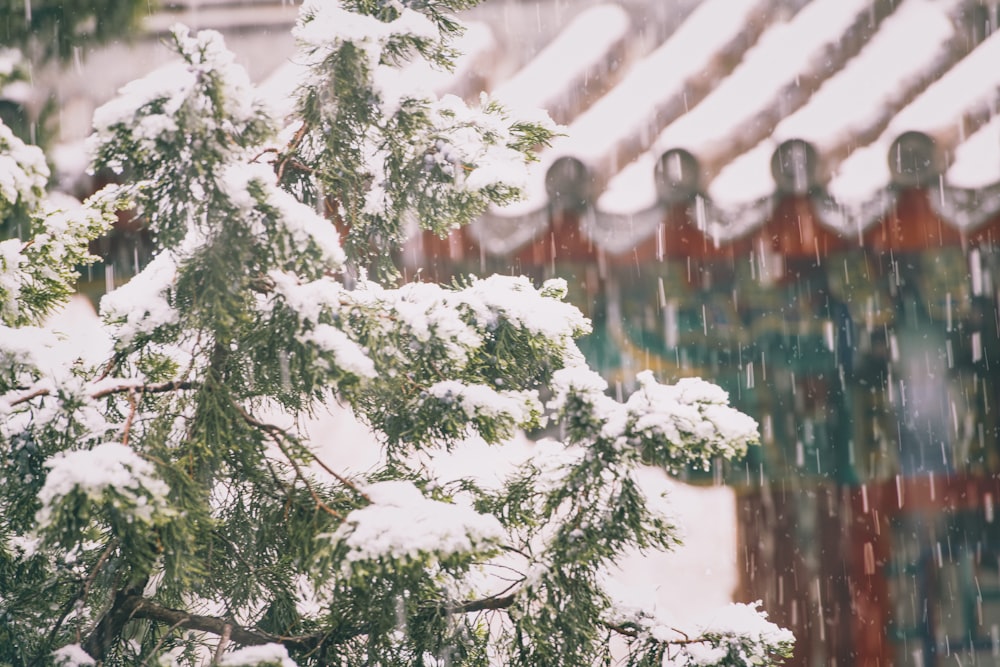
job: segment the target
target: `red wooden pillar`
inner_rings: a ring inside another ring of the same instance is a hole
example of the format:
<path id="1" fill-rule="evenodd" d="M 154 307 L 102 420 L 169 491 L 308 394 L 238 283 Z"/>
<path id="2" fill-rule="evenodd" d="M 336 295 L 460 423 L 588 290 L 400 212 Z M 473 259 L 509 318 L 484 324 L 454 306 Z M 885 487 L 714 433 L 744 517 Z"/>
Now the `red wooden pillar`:
<path id="1" fill-rule="evenodd" d="M 887 634 L 891 619 L 889 592 L 886 570 L 891 557 L 891 538 L 887 502 L 896 502 L 887 498 L 887 482 L 845 488 L 843 510 L 845 514 L 845 543 L 843 551 L 847 573 L 847 585 L 850 596 L 850 631 L 845 643 L 838 648 L 838 661 L 859 667 L 885 667 L 893 663 L 893 648 Z"/>
<path id="2" fill-rule="evenodd" d="M 745 602 L 761 601 L 769 620 L 792 631 L 796 639 L 794 656 L 785 664 L 789 667 L 807 667 L 812 664 L 819 634 L 816 591 L 818 579 L 811 575 L 802 547 L 797 540 L 797 525 L 811 508 L 800 500 L 801 488 L 786 486 L 781 480 L 755 488 L 743 490 L 738 497 L 738 549 L 739 589 L 735 598 Z"/>

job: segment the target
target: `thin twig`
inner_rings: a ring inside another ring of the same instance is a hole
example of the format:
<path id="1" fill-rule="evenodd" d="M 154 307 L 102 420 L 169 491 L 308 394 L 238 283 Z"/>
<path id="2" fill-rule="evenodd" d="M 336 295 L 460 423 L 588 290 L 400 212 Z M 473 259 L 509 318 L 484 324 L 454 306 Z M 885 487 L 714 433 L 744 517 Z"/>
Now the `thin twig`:
<path id="1" fill-rule="evenodd" d="M 62 609 L 53 627 L 49 633 L 45 644 L 51 646 L 56 635 L 70 613 L 74 608 L 79 598 L 77 595 L 67 600 Z M 39 654 L 31 665 L 40 665 L 48 657 L 46 654 Z M 79 630 L 77 630 L 77 635 L 76 640 L 79 641 Z"/>
<path id="2" fill-rule="evenodd" d="M 52 392 L 46 388 L 39 388 L 9 402 L 9 406 L 13 407 L 32 400 L 36 398 L 49 395 Z"/>
<path id="3" fill-rule="evenodd" d="M 688 634 L 678 628 L 670 627 L 671 631 L 675 632 L 684 637 L 684 639 L 666 640 L 655 640 L 664 647 L 677 646 L 681 646 L 709 642 L 708 638 L 702 637 L 690 638 Z M 634 639 L 640 637 L 640 628 L 631 623 L 627 623 L 618 625 L 606 622 L 602 622 L 603 626 L 612 631 L 617 633 Z"/>
<path id="4" fill-rule="evenodd" d="M 313 174 L 317 172 L 317 170 L 307 165 L 296 159 L 288 157 L 280 163 L 282 175 L 286 166 L 290 166 L 298 170 L 306 173 Z M 279 174 L 279 180 L 281 177 Z"/>
<path id="5" fill-rule="evenodd" d="M 342 521 L 345 518 L 335 510 L 329 507 L 318 495 L 302 472 L 299 466 L 292 455 L 288 452 L 282 439 L 272 436 L 272 438 L 292 466 L 297 478 L 301 480 L 312 497 L 317 506 L 328 514 Z"/>
<path id="6" fill-rule="evenodd" d="M 129 391 L 127 394 L 130 409 L 123 427 L 122 445 L 128 446 L 129 442 L 130 431 L 136 414 L 138 409 L 138 403 L 135 396 L 135 391 Z"/>
<path id="7" fill-rule="evenodd" d="M 85 602 L 89 594 L 90 589 L 94 582 L 100 570 L 109 557 L 113 550 L 118 546 L 119 542 L 118 538 L 112 538 L 106 547 L 99 557 L 93 568 L 85 581 L 81 592 L 80 599 Z"/>
<path id="8" fill-rule="evenodd" d="M 175 380 L 157 383 L 141 385 L 121 385 L 108 388 L 94 392 L 91 397 L 96 399 L 105 397 L 116 393 L 120 393 L 132 391 L 137 391 L 141 393 L 167 393 L 175 391 L 187 390 L 196 388 L 198 384 L 189 381 Z"/>
<path id="9" fill-rule="evenodd" d="M 255 163 L 263 156 L 268 153 L 272 153 L 276 154 L 279 152 L 277 148 L 270 147 L 262 150 L 255 156 L 250 160 L 251 163 Z"/>
<path id="10" fill-rule="evenodd" d="M 498 563 L 486 563 L 487 566 L 500 570 L 506 570 L 517 576 L 507 575 L 505 578 L 498 573 L 494 573 L 493 576 L 500 579 L 517 583 L 525 580 L 525 576 L 523 572 L 514 567 Z"/>
<path id="11" fill-rule="evenodd" d="M 486 599 L 502 599 L 513 598 L 512 591 L 525 580 L 525 577 L 521 577 L 520 579 L 512 581 L 507 587 Z"/>
<path id="12" fill-rule="evenodd" d="M 110 374 L 114 367 L 115 363 L 114 359 L 110 359 L 106 364 L 100 376 L 95 381 L 100 381 L 106 379 Z"/>
<path id="13" fill-rule="evenodd" d="M 247 423 L 265 432 L 279 448 L 291 465 L 297 478 L 302 481 L 318 508 L 343 522 L 344 517 L 338 512 L 327 505 L 319 496 L 303 473 L 300 467 L 286 447 L 287 432 L 278 426 L 259 421 L 251 415 L 243 408 L 233 401 L 232 404 Z"/>
<path id="14" fill-rule="evenodd" d="M 286 165 L 290 160 L 294 160 L 292 154 L 301 142 L 309 128 L 309 124 L 304 120 L 301 125 L 286 148 L 286 157 L 280 160 L 277 165 L 276 174 L 279 182 L 282 180 Z M 295 162 L 294 166 L 302 163 Z"/>
<path id="15" fill-rule="evenodd" d="M 369 495 L 359 488 L 354 482 L 338 473 L 333 470 L 322 461 L 318 457 L 314 452 L 310 451 L 310 454 L 315 462 L 325 471 L 334 477 L 344 485 L 349 488 L 362 498 L 369 503 L 373 502 Z"/>
<path id="16" fill-rule="evenodd" d="M 526 559 L 530 559 L 530 555 L 519 549 L 515 547 L 507 545 L 500 545 L 501 550 L 510 552 L 521 556 Z"/>
<path id="17" fill-rule="evenodd" d="M 183 625 L 183 619 L 177 621 L 166 630 L 154 646 L 150 653 L 150 657 L 144 660 L 141 667 L 148 667 L 150 658 L 155 655 L 172 632 Z"/>

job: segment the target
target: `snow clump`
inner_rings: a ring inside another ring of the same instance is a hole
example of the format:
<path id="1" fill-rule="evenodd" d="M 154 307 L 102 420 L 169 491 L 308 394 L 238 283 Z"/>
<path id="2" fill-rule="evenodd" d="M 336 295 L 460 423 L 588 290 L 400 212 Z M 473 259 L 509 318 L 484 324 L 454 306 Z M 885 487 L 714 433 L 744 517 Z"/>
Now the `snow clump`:
<path id="1" fill-rule="evenodd" d="M 96 661 L 78 644 L 70 644 L 56 650 L 52 653 L 53 663 L 61 667 L 89 667 L 96 665 Z"/>
<path id="2" fill-rule="evenodd" d="M 57 453 L 46 462 L 49 472 L 38 496 L 42 506 L 37 515 L 38 524 L 44 528 L 51 523 L 54 505 L 75 491 L 80 492 L 95 501 L 100 501 L 106 491 L 111 490 L 126 500 L 132 506 L 131 517 L 149 523 L 156 512 L 168 506 L 167 499 L 169 491 L 168 485 L 156 476 L 152 464 L 141 457 L 125 444 L 108 442 L 87 450 L 66 451 Z"/>
<path id="3" fill-rule="evenodd" d="M 363 489 L 373 504 L 351 512 L 344 523 L 330 538 L 334 542 L 344 541 L 348 549 L 344 567 L 349 570 L 352 563 L 358 561 L 379 560 L 384 558 L 403 561 L 473 552 L 502 542 L 506 534 L 496 517 L 477 513 L 471 508 L 425 498 L 413 483 L 406 481 L 385 481 L 369 485 Z"/>
<path id="4" fill-rule="evenodd" d="M 285 647 L 276 643 L 269 643 L 263 645 L 249 646 L 224 655 L 217 663 L 220 667 L 254 667 L 261 665 L 287 667 L 298 667 L 296 663 L 290 658 Z"/>

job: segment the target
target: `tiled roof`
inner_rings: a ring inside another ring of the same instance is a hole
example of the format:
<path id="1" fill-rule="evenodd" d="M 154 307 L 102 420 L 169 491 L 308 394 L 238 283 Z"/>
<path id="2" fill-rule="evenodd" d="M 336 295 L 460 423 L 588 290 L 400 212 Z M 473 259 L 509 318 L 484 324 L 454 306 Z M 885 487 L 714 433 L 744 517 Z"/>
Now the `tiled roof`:
<path id="1" fill-rule="evenodd" d="M 472 246 L 482 255 L 506 256 L 545 239 L 554 226 L 570 221 L 583 245 L 612 256 L 630 253 L 641 244 L 663 244 L 664 224 L 680 225 L 718 249 L 759 231 L 795 199 L 799 218 L 805 211 L 817 233 L 855 242 L 876 225 L 897 214 L 901 196 L 916 188 L 928 193 L 921 206 L 963 239 L 1000 217 L 1000 119 L 993 119 L 1000 95 L 1000 34 L 994 34 L 1000 12 L 996 0 L 601 0 L 522 2 L 491 0 L 464 17 L 475 25 L 459 48 L 471 52 L 452 77 L 424 72 L 430 89 L 475 97 L 483 88 L 511 106 L 544 107 L 565 127 L 565 134 L 540 153 L 523 202 L 487 213 L 449 245 Z M 234 31 L 264 30 L 278 38 L 294 19 L 299 3 L 286 0 L 173 0 L 148 21 L 153 31 L 177 20 Z M 277 99 L 286 99 L 297 78 L 291 62 L 266 81 Z"/>
<path id="2" fill-rule="evenodd" d="M 894 213 L 906 191 L 923 189 L 931 212 L 961 236 L 975 232 L 1000 214 L 1000 121 L 993 118 L 1000 96 L 1000 35 L 992 32 L 998 17 L 998 4 L 984 0 L 703 0 L 654 43 L 643 40 L 644 4 L 631 2 L 592 4 L 569 20 L 536 57 L 492 89 L 501 100 L 540 104 L 554 109 L 567 134 L 541 153 L 524 203 L 486 213 L 463 237 L 488 255 L 506 255 L 544 237 L 556 218 L 573 218 L 586 242 L 613 256 L 652 241 L 665 223 L 682 218 L 718 246 L 740 239 L 772 220 L 786 199 L 800 200 L 827 235 L 853 240 Z M 503 27 L 493 28 L 502 43 Z"/>

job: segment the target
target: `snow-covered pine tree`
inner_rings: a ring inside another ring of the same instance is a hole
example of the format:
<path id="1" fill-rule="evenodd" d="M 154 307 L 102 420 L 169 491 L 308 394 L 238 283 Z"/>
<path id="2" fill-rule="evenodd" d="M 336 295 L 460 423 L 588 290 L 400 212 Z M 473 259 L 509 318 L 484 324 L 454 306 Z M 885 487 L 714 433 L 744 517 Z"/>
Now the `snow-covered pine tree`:
<path id="1" fill-rule="evenodd" d="M 117 170 L 124 182 L 67 211 L 54 209 L 43 196 L 44 160 L 0 127 L 0 215 L 16 209 L 30 221 L 0 250 L 0 665 L 142 665 L 593 665 L 618 660 L 627 665 L 758 665 L 781 661 L 793 639 L 750 605 L 733 605 L 705 627 L 675 627 L 651 610 L 618 603 L 608 571 L 628 550 L 673 548 L 674 530 L 637 478 L 644 461 L 671 468 L 739 455 L 756 439 L 756 423 L 728 406 L 725 392 L 698 379 L 662 386 L 647 372 L 624 404 L 607 396 L 604 380 L 587 368 L 573 340 L 589 328 L 557 279 L 537 288 L 521 277 L 469 278 L 453 286 L 396 283 L 391 251 L 414 224 L 442 233 L 515 196 L 533 145 L 552 136 L 550 125 L 515 116 L 491 100 L 477 108 L 407 89 L 402 67 L 416 57 L 447 67 L 450 40 L 460 29 L 451 12 L 475 3 L 470 0 L 307 0 L 295 31 L 310 72 L 298 95 L 298 117 L 280 128 L 216 33 L 174 30 L 177 65 L 129 85 L 95 115 L 94 165 Z M 155 235 L 160 250 L 140 274 L 102 300 L 102 314 L 112 345 L 107 359 L 66 361 L 65 342 L 42 326 L 43 319 L 72 289 L 73 267 L 87 260 L 87 242 L 107 230 L 116 209 L 129 205 Z M 335 400 L 348 404 L 381 439 L 383 462 L 365 474 L 345 475 L 331 448 L 300 429 L 301 418 Z M 473 436 L 500 448 L 519 429 L 558 424 L 561 441 L 542 441 L 501 479 L 443 463 Z M 343 250 L 330 217 L 349 229 Z"/>

